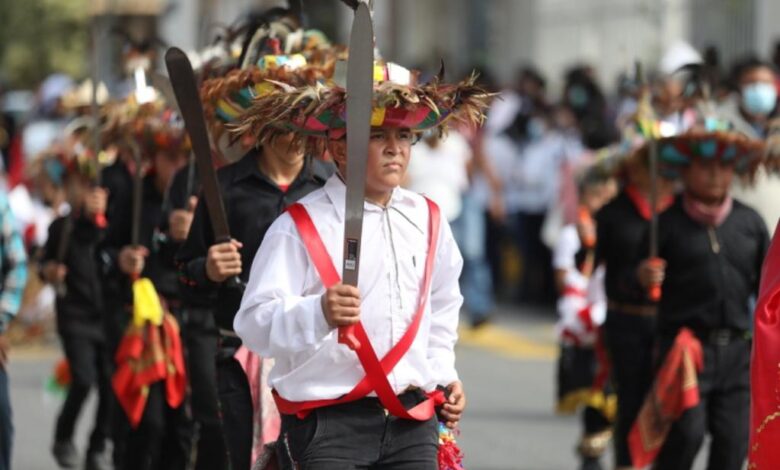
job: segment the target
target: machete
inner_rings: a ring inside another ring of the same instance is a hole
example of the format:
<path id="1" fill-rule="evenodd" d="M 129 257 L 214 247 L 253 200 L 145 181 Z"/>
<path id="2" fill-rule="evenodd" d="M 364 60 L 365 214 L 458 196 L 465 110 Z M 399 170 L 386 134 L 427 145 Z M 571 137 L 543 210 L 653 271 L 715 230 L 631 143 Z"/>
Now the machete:
<path id="1" fill-rule="evenodd" d="M 344 259 L 342 279 L 345 285 L 358 286 L 358 279 L 362 232 L 365 189 L 366 163 L 371 127 L 371 121 L 373 86 L 374 39 L 371 11 L 365 1 L 361 0 L 356 7 L 350 38 L 347 71 L 346 101 L 347 115 L 347 147 Z M 354 327 L 340 327 L 339 332 L 339 342 L 347 345 L 355 351 L 361 345 L 354 335 Z"/>
<path id="2" fill-rule="evenodd" d="M 231 237 L 223 202 L 212 160 L 207 130 L 201 101 L 194 73 L 190 62 L 186 55 L 181 49 L 173 47 L 166 52 L 165 60 L 171 83 L 192 147 L 207 209 L 211 223 L 216 244 L 231 242 Z M 242 283 L 237 276 L 226 280 L 227 287 L 242 288 Z"/>
<path id="3" fill-rule="evenodd" d="M 641 64 L 638 60 L 635 65 L 635 71 L 636 79 L 640 86 L 640 100 L 646 101 L 647 110 L 651 114 L 645 117 L 652 120 L 651 134 L 647 138 L 650 185 L 648 198 L 651 212 L 649 224 L 649 258 L 651 262 L 657 265 L 660 261 L 658 258 L 658 146 L 656 132 L 656 128 L 657 124 L 655 115 L 652 113 L 651 94 L 648 84 L 643 73 Z M 649 287 L 648 298 L 654 302 L 658 302 L 661 297 L 661 285 L 658 283 L 654 283 Z"/>

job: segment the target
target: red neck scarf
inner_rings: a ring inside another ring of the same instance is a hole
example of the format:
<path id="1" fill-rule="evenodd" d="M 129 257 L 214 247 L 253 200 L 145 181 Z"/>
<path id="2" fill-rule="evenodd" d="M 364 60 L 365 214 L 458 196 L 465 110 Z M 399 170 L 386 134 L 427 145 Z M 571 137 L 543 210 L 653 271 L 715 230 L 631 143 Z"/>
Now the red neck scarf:
<path id="1" fill-rule="evenodd" d="M 652 217 L 650 204 L 648 200 L 639 190 L 635 185 L 627 185 L 624 190 L 626 194 L 632 202 L 641 217 L 649 221 Z M 674 198 L 670 195 L 659 199 L 656 205 L 656 212 L 660 213 L 666 210 L 673 202 Z"/>
<path id="2" fill-rule="evenodd" d="M 712 206 L 706 205 L 692 197 L 688 193 L 684 193 L 682 202 L 684 211 L 695 221 L 703 225 L 714 227 L 720 226 L 729 215 L 733 207 L 733 200 L 729 194 L 719 206 Z"/>

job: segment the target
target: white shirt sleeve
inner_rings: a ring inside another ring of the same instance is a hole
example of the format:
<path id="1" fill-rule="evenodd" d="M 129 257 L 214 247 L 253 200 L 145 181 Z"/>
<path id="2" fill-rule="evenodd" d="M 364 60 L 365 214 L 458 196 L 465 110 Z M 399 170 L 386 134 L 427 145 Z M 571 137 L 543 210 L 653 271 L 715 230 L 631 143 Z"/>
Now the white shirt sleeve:
<path id="1" fill-rule="evenodd" d="M 557 244 L 553 251 L 553 261 L 552 259 L 553 268 L 557 270 L 565 270 L 576 269 L 575 262 L 576 253 L 580 250 L 580 241 L 575 225 L 571 224 L 562 227 Z"/>
<path id="2" fill-rule="evenodd" d="M 316 287 L 309 280 L 310 261 L 304 246 L 297 236 L 271 226 L 253 261 L 247 286 L 238 312 L 234 320 L 234 330 L 249 349 L 268 359 L 316 348 L 332 330 L 324 319 L 320 298 L 325 289 L 318 283 Z M 292 224 L 290 215 L 286 214 L 276 221 L 273 225 Z"/>
<path id="3" fill-rule="evenodd" d="M 454 348 L 458 338 L 457 330 L 460 310 L 463 300 L 459 286 L 459 279 L 463 264 L 462 257 L 455 242 L 449 225 L 446 220 L 442 217 L 436 258 L 434 268 L 430 295 L 431 313 L 431 325 L 428 352 L 428 358 L 438 385 L 448 385 L 453 382 L 459 380 L 455 365 L 455 357 Z"/>

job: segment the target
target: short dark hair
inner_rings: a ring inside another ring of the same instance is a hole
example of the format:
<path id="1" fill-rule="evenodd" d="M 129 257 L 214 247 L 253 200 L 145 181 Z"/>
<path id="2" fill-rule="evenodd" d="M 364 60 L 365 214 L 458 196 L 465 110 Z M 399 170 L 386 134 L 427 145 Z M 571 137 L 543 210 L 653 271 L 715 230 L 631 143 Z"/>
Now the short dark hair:
<path id="1" fill-rule="evenodd" d="M 732 82 L 736 85 L 738 85 L 743 76 L 750 72 L 760 68 L 765 68 L 771 70 L 773 73 L 776 72 L 775 67 L 770 63 L 755 56 L 748 56 L 736 62 L 735 63 L 732 69 Z"/>

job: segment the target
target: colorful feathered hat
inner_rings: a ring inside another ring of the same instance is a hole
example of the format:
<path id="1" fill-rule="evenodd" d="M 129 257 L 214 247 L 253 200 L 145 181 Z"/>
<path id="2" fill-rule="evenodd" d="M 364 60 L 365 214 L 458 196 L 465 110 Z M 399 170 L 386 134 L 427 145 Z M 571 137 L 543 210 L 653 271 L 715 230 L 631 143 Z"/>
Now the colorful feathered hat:
<path id="1" fill-rule="evenodd" d="M 734 165 L 735 172 L 741 176 L 752 177 L 765 158 L 765 144 L 762 140 L 753 139 L 734 130 L 730 122 L 714 117 L 707 117 L 702 119 L 701 123 L 686 132 L 674 136 L 661 138 L 658 142 L 658 150 L 659 160 L 662 165 L 672 170 L 689 165 L 693 159 L 710 160 L 716 160 Z"/>
<path id="2" fill-rule="evenodd" d="M 485 117 L 485 110 L 492 95 L 479 86 L 474 75 L 457 84 L 443 84 L 441 73 L 428 83 L 419 84 L 417 80 L 419 74 L 394 63 L 377 62 L 374 67 L 374 89 L 371 125 L 375 127 L 402 127 L 417 131 L 433 129 L 443 129 L 452 122 L 475 126 L 481 125 Z M 254 99 L 251 107 L 237 121 L 231 129 L 236 136 L 249 134 L 257 138 L 257 142 L 265 142 L 280 133 L 293 132 L 309 136 L 320 137 L 343 134 L 346 128 L 346 111 L 345 62 L 339 62 L 334 80 L 305 87 L 296 87 L 280 83 L 272 83 L 275 89 Z"/>
<path id="3" fill-rule="evenodd" d="M 248 109 L 254 99 L 275 89 L 271 82 L 277 82 L 299 87 L 313 84 L 331 78 L 337 58 L 346 56 L 346 47 L 333 47 L 321 32 L 314 30 L 302 30 L 299 22 L 287 14 L 276 19 L 267 18 L 246 33 L 245 44 L 235 68 L 205 81 L 201 88 L 201 95 L 208 124 L 214 140 L 219 141 L 225 130 L 225 124 L 232 123 Z"/>

